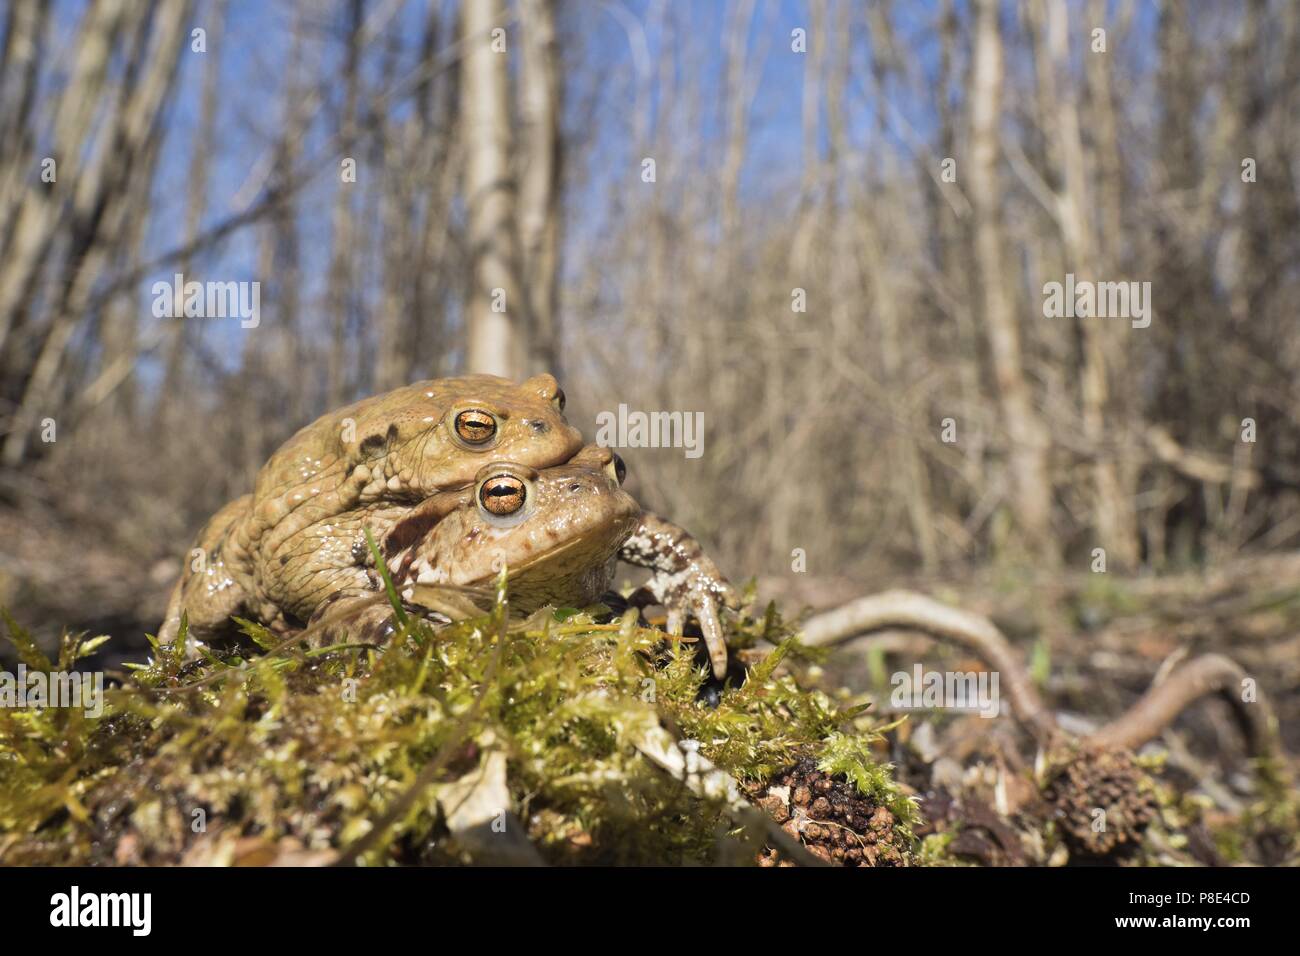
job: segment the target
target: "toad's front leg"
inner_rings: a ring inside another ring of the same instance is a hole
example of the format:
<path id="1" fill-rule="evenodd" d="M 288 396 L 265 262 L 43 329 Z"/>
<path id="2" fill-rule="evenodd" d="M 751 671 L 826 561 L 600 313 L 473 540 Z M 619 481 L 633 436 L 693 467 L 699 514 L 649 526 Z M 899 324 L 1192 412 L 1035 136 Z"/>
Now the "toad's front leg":
<path id="1" fill-rule="evenodd" d="M 167 647 L 177 640 L 183 614 L 188 618 L 187 651 L 193 652 L 196 643 L 206 641 L 230 629 L 231 615 L 247 613 L 253 590 L 253 583 L 248 554 L 240 545 L 237 532 L 241 523 L 247 520 L 252 496 L 245 495 L 223 506 L 201 530 L 190 553 L 186 557 L 186 565 L 170 596 L 165 617 L 158 631 L 159 643 Z M 192 562 L 191 556 L 201 559 L 201 563 Z"/>
<path id="2" fill-rule="evenodd" d="M 319 516 L 282 540 L 270 536 L 256 556 L 255 569 L 259 600 L 258 617 L 269 625 L 279 617 L 298 622 L 309 621 L 321 604 L 335 595 L 360 596 L 375 589 L 374 561 L 366 540 L 367 529 L 383 551 L 389 548 L 388 537 L 413 516 L 430 509 L 427 504 L 413 508 L 402 505 L 370 505 L 336 516 Z M 436 522 L 438 514 L 433 514 L 428 523 Z M 441 501 L 437 495 L 430 502 Z"/>
<path id="3" fill-rule="evenodd" d="M 727 667 L 727 649 L 719 617 L 719 607 L 737 609 L 740 603 L 739 595 L 692 535 L 680 527 L 650 513 L 643 513 L 640 525 L 623 546 L 618 556 L 623 562 L 651 569 L 654 573 L 641 590 L 651 599 L 643 602 L 659 604 L 666 608 L 669 633 L 680 634 L 688 612 L 700 622 L 715 677 L 724 678 Z"/>
<path id="4" fill-rule="evenodd" d="M 389 619 L 393 612 L 386 599 L 372 600 L 383 593 L 382 581 L 365 537 L 369 530 L 400 589 L 404 584 L 407 568 L 399 561 L 405 547 L 421 538 L 451 510 L 465 501 L 465 491 L 433 494 L 414 508 L 398 505 L 373 505 L 307 526 L 280 544 L 278 550 L 262 556 L 259 566 L 262 603 L 260 616 L 264 623 L 287 633 L 302 626 L 291 621 L 317 623 L 328 613 L 330 622 L 320 639 L 335 643 L 345 638 L 344 624 L 352 624 L 370 640 L 378 640 L 392 632 Z M 342 608 L 364 609 L 364 614 L 340 614 Z"/>

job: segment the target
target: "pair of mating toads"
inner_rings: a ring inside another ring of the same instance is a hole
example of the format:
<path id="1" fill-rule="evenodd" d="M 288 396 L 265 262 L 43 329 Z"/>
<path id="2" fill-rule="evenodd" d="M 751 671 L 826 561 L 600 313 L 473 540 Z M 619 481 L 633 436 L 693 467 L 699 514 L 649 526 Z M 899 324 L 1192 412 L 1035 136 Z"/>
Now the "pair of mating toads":
<path id="1" fill-rule="evenodd" d="M 222 507 L 200 533 L 192 559 L 173 591 L 159 637 L 165 645 L 176 641 L 184 612 L 191 640 L 204 643 L 230 630 L 232 615 L 256 619 L 277 633 L 290 634 L 343 600 L 370 598 L 383 586 L 364 534 L 372 533 L 399 593 L 409 602 L 421 584 L 468 590 L 489 583 L 503 564 L 509 571 L 511 605 L 525 613 L 547 604 L 579 606 L 597 601 L 611 583 L 617 559 L 652 570 L 641 598 L 667 608 L 669 630 L 678 634 L 688 613 L 699 621 L 715 676 L 724 676 L 728 655 L 718 617 L 720 607 L 737 607 L 737 594 L 687 531 L 642 510 L 623 489 L 624 465 L 609 449 L 583 445 L 582 435 L 563 418 L 564 394 L 554 377 L 545 373 L 518 384 L 494 376 L 474 375 L 412 384 L 326 414 L 291 437 L 259 471 L 253 492 Z M 370 613 L 388 614 L 377 601 Z"/>

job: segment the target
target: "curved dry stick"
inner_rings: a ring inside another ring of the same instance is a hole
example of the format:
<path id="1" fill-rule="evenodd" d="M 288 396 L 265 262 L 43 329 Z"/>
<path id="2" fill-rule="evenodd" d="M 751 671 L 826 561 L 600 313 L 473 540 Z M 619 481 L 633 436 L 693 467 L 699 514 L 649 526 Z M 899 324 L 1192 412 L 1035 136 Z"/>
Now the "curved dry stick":
<path id="1" fill-rule="evenodd" d="M 1241 684 L 1248 676 L 1242 668 L 1232 660 L 1220 654 L 1205 654 L 1180 666 L 1165 680 L 1152 688 L 1120 717 L 1086 737 L 1086 741 L 1111 749 L 1135 750 L 1158 735 L 1186 708 L 1208 694 L 1217 693 L 1229 704 L 1247 740 L 1252 757 L 1275 760 L 1280 756 L 1277 719 L 1266 699 L 1261 694 L 1252 703 L 1242 699 Z"/>
<path id="2" fill-rule="evenodd" d="M 850 602 L 839 608 L 816 615 L 803 626 L 803 643 L 813 646 L 827 646 L 873 631 L 891 628 L 903 628 L 919 631 L 937 639 L 958 645 L 972 652 L 999 674 L 1006 687 L 1016 719 L 1041 743 L 1047 743 L 1057 732 L 1056 721 L 1050 710 L 1044 705 L 1018 656 L 995 625 L 985 617 L 948 606 L 918 593 L 904 590 L 892 590 Z"/>

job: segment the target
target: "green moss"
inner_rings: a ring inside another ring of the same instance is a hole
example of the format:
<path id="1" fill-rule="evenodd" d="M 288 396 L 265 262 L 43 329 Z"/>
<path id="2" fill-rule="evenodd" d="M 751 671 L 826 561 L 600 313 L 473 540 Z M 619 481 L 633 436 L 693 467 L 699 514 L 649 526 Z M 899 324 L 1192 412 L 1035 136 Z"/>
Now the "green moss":
<path id="1" fill-rule="evenodd" d="M 916 855 L 916 864 L 924 866 L 965 867 L 975 866 L 970 861 L 962 860 L 951 855 L 949 846 L 957 836 L 957 830 L 949 830 L 942 832 L 929 834 L 920 840 Z"/>
<path id="2" fill-rule="evenodd" d="M 892 779 L 891 766 L 878 763 L 870 753 L 871 744 L 882 739 L 882 733 L 901 722 L 901 720 L 888 727 L 878 728 L 869 733 L 832 733 L 822 745 L 817 768 L 823 772 L 844 776 L 863 795 L 891 811 L 897 821 L 896 827 L 910 838 L 919 820 L 915 801 L 901 792 Z"/>
<path id="3" fill-rule="evenodd" d="M 632 614 L 602 624 L 594 609 L 539 612 L 526 620 L 510 619 L 503 587 L 490 613 L 437 630 L 412 617 L 385 647 L 346 644 L 310 652 L 245 621 L 243 631 L 266 653 L 186 661 L 177 650 L 155 646 L 152 659 L 109 688 L 101 718 L 70 710 L 0 710 L 0 858 L 5 863 L 204 862 L 312 853 L 370 864 L 475 861 L 483 847 L 455 828 L 447 795 L 489 764 L 488 755 L 504 755 L 506 788 L 489 815 L 526 830 L 527 841 L 551 862 L 694 863 L 751 861 L 767 836 L 749 815 L 732 813 L 724 796 L 701 796 L 643 754 L 644 729 L 665 727 L 678 738 L 699 741 L 699 754 L 740 781 L 760 781 L 808 751 L 895 813 L 907 842 L 916 811 L 894 786 L 888 768 L 872 761 L 861 707 L 840 708 L 820 692 L 803 690 L 778 665 L 802 653 L 773 606 L 762 618 L 735 624 L 728 641 L 743 648 L 766 638 L 778 645 L 752 668 L 744 686 L 725 690 L 716 709 L 698 700 L 706 677 L 690 643 L 639 625 Z M 57 663 L 38 658 L 31 639 L 10 620 L 10 636 L 30 667 L 71 666 L 89 645 L 66 637 Z"/>

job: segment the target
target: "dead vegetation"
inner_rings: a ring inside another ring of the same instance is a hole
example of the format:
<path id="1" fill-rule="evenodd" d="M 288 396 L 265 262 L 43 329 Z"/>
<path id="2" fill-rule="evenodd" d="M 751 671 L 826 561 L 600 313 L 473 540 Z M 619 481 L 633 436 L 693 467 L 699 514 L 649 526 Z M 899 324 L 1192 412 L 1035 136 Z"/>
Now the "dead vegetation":
<path id="1" fill-rule="evenodd" d="M 1295 762 L 1282 743 L 1283 728 L 1268 689 L 1277 688 L 1283 713 L 1294 716 L 1297 694 L 1272 641 L 1246 650 L 1255 665 L 1250 671 L 1220 653 L 1193 654 L 1197 641 L 1164 649 L 1144 680 L 1151 684 L 1140 693 L 1117 693 L 1112 676 L 1091 663 L 1111 655 L 1127 665 L 1142 660 L 1143 650 L 1116 656 L 1096 634 L 1070 633 L 1069 640 L 1048 642 L 1037 632 L 1032 671 L 989 618 L 948 606 L 912 592 L 891 591 L 850 603 L 805 622 L 805 640 L 817 647 L 853 640 L 853 653 L 875 663 L 865 668 L 842 665 L 834 671 L 888 696 L 879 679 L 889 658 L 929 661 L 935 667 L 996 672 L 1021 738 L 974 716 L 917 716 L 895 751 L 901 781 L 921 792 L 926 835 L 955 843 L 957 856 L 1000 865 L 1059 862 L 1250 862 L 1274 864 L 1295 859 L 1298 811 Z M 1112 585 L 1128 600 L 1125 609 L 1111 608 L 1110 628 L 1152 626 L 1152 615 L 1170 632 L 1215 627 L 1205 608 L 1249 605 L 1259 611 L 1294 605 L 1294 584 L 1273 578 L 1271 594 L 1242 593 L 1243 583 L 1259 580 L 1221 571 L 1210 581 L 1157 582 Z M 925 648 L 931 641 L 957 649 L 956 656 Z M 1230 646 L 1221 632 L 1205 635 L 1218 647 Z M 1085 605 L 1098 597 L 1093 593 L 1068 595 Z M 1285 615 L 1273 626 L 1295 626 Z M 1147 606 L 1144 590 L 1160 596 Z M 1276 573 L 1291 562 L 1271 562 Z M 1292 597 L 1279 601 L 1277 589 Z"/>
<path id="2" fill-rule="evenodd" d="M 1125 713 L 1089 731 L 1067 730 L 1007 641 L 989 620 L 908 592 L 887 592 L 805 621 L 800 642 L 770 606 L 763 617 L 735 622 L 728 638 L 743 663 L 727 689 L 713 685 L 691 639 L 674 641 L 629 611 L 548 609 L 522 621 L 510 619 L 502 581 L 493 612 L 436 631 L 412 617 L 388 647 L 344 642 L 306 651 L 305 634 L 276 642 L 259 626 L 246 626 L 253 654 L 188 662 L 174 650 L 155 648 L 150 665 L 120 676 L 104 715 L 92 719 L 73 709 L 0 711 L 0 753 L 9 768 L 0 783 L 0 862 L 159 864 L 701 863 L 868 866 L 982 864 L 1295 862 L 1300 846 L 1294 761 L 1278 746 L 1276 719 L 1263 692 L 1243 699 L 1238 665 L 1208 654 L 1177 666 Z M 828 684 L 818 648 L 884 628 L 918 632 L 952 645 L 1001 674 L 1018 736 L 1007 721 L 918 711 L 882 724 L 885 695 L 862 695 Z M 1211 693 L 1224 697 L 1247 734 L 1232 748 L 1230 780 L 1168 773 L 1172 743 L 1148 752 L 1143 745 L 1171 733 L 1183 710 Z M 56 663 L 44 658 L 31 637 L 10 619 L 10 637 L 27 666 L 45 671 L 73 666 L 85 646 L 67 638 Z M 345 607 L 319 626 L 337 629 L 349 612 Z M 969 721 L 984 723 L 971 741 Z"/>

